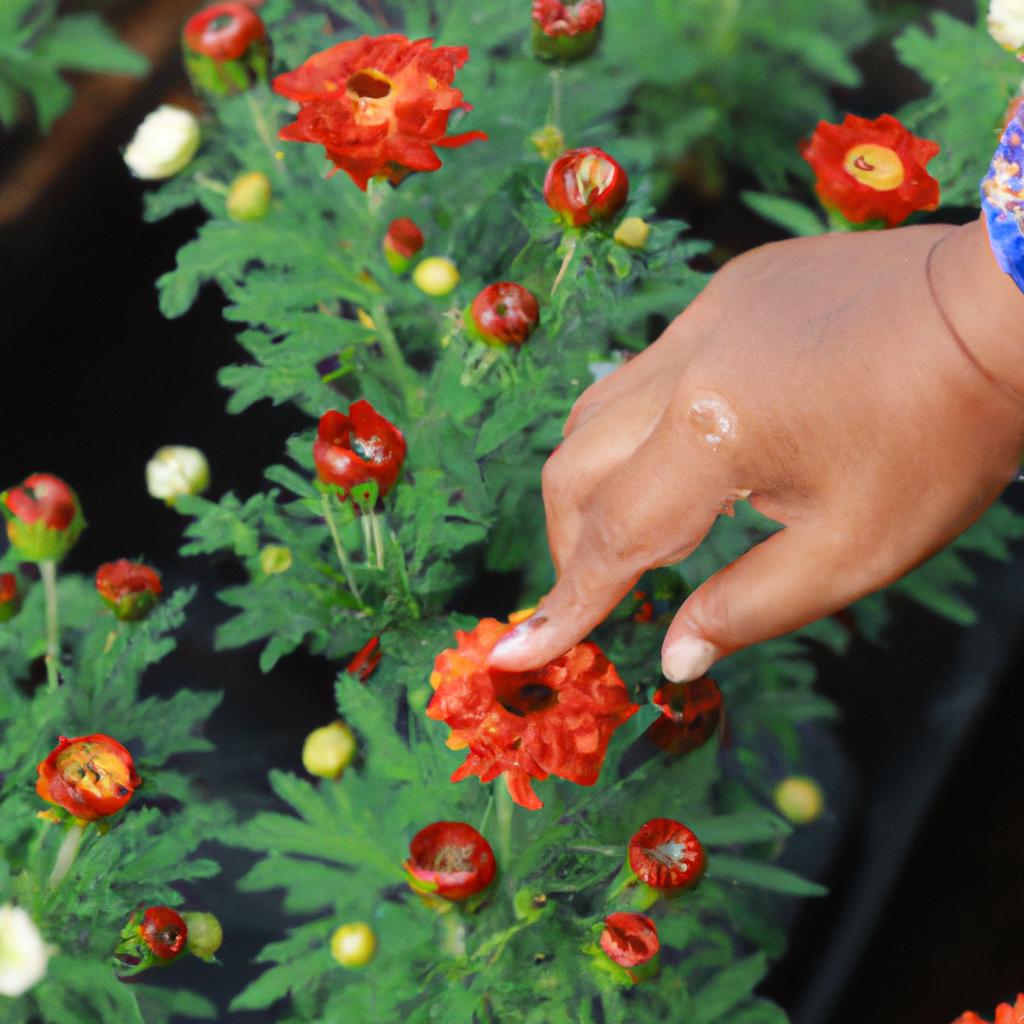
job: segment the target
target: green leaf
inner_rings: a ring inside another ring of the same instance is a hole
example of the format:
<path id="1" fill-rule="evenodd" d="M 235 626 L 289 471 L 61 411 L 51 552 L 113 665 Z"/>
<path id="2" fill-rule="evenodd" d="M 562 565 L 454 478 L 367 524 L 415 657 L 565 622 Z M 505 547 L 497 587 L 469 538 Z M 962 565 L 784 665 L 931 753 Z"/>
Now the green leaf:
<path id="1" fill-rule="evenodd" d="M 740 197 L 746 205 L 765 220 L 782 228 L 795 236 L 811 236 L 823 234 L 828 231 L 828 227 L 818 215 L 802 203 L 780 196 L 751 191 L 740 192 Z"/>
<path id="2" fill-rule="evenodd" d="M 748 860 L 729 855 L 717 853 L 709 859 L 708 877 L 717 881 L 732 882 L 793 896 L 823 896 L 828 892 L 823 886 L 804 879 L 792 872 L 772 864 Z"/>

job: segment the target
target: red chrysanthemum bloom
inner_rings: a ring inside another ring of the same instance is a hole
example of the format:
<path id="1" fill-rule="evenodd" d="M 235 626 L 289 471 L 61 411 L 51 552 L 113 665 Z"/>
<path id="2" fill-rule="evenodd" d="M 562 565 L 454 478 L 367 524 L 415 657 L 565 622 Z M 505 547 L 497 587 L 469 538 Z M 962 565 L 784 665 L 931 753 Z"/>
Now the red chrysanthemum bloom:
<path id="1" fill-rule="evenodd" d="M 441 821 L 433 823 L 420 831 L 410 843 L 410 856 L 404 866 L 410 877 L 410 885 L 419 892 L 427 893 L 452 901 L 463 900 L 485 889 L 492 882 L 496 872 L 496 861 L 490 844 L 474 827 L 462 822 Z"/>
<path id="2" fill-rule="evenodd" d="M 545 780 L 551 773 L 581 785 L 592 785 L 597 782 L 612 733 L 638 710 L 616 670 L 594 643 L 582 643 L 541 669 L 531 672 L 505 672 L 488 666 L 487 659 L 496 644 L 513 626 L 484 618 L 471 632 L 456 632 L 457 647 L 439 653 L 430 680 L 436 691 L 426 711 L 428 717 L 446 722 L 452 731 L 447 744 L 453 749 L 469 748 L 466 761 L 451 777 L 454 783 L 476 774 L 485 783 L 503 775 L 513 801 L 531 810 L 544 806 L 533 790 L 531 779 Z"/>
<path id="3" fill-rule="evenodd" d="M 648 916 L 631 912 L 617 912 L 609 915 L 604 919 L 605 927 L 600 937 L 600 946 L 607 956 L 614 962 L 628 969 L 639 966 L 651 960 L 660 951 L 660 942 L 655 924 Z"/>
<path id="4" fill-rule="evenodd" d="M 604 18 L 605 8 L 603 0 L 582 0 L 566 3 L 561 0 L 533 0 L 532 9 L 532 17 L 535 24 L 548 36 L 574 36 L 593 31 L 598 28 Z"/>
<path id="5" fill-rule="evenodd" d="M 683 824 L 668 818 L 655 818 L 643 825 L 630 841 L 628 851 L 629 866 L 641 881 L 653 888 L 668 892 L 679 892 L 694 885 L 702 876 L 706 867 L 706 856 L 702 845 L 695 834 Z"/>
<path id="6" fill-rule="evenodd" d="M 62 807 L 81 820 L 90 821 L 109 816 L 120 810 L 129 800 L 142 781 L 136 773 L 133 760 L 128 750 L 115 740 L 103 733 L 74 738 L 59 737 L 58 745 L 38 766 L 37 794 L 46 801 Z"/>
<path id="7" fill-rule="evenodd" d="M 380 663 L 382 656 L 379 637 L 374 636 L 355 654 L 346 668 L 346 672 L 356 677 L 364 683 L 371 677 Z"/>
<path id="8" fill-rule="evenodd" d="M 102 564 L 96 572 L 95 581 L 98 593 L 118 619 L 125 621 L 137 621 L 146 617 L 163 591 L 160 575 L 149 566 L 126 559 L 121 559 L 115 562 Z"/>
<path id="9" fill-rule="evenodd" d="M 277 76 L 272 85 L 276 92 L 301 104 L 297 120 L 280 131 L 280 139 L 323 144 L 329 159 L 364 191 L 371 177 L 382 175 L 397 183 L 410 171 L 434 171 L 442 165 L 433 147 L 458 147 L 488 136 L 479 130 L 447 137 L 448 119 L 454 110 L 471 108 L 452 84 L 456 72 L 470 57 L 466 47 L 433 47 L 430 38 L 413 42 L 396 34 L 345 41 L 311 57 L 299 69 Z"/>
<path id="10" fill-rule="evenodd" d="M 937 209 L 940 193 L 939 183 L 927 173 L 925 166 L 940 150 L 938 143 L 912 135 L 898 119 L 886 114 L 873 121 L 850 114 L 839 126 L 820 121 L 811 139 L 802 144 L 801 152 L 816 174 L 816 191 L 826 209 L 836 209 L 851 224 L 883 219 L 889 228 L 900 224 L 914 211 Z"/>
<path id="11" fill-rule="evenodd" d="M 717 684 L 707 675 L 691 682 L 683 683 L 666 683 L 655 692 L 652 700 L 663 712 L 647 729 L 645 736 L 663 751 L 677 756 L 689 753 L 704 745 L 717 731 L 723 719 L 723 699 Z"/>
<path id="12" fill-rule="evenodd" d="M 228 61 L 241 59 L 253 44 L 265 40 L 267 35 L 263 21 L 246 3 L 228 1 L 216 4 L 199 12 L 187 21 L 183 33 L 184 44 L 192 51 L 218 61 Z"/>
<path id="13" fill-rule="evenodd" d="M 1024 1024 L 1024 993 L 1018 995 L 1016 1003 L 1012 1006 L 1006 1002 L 997 1007 L 993 1024 Z M 968 1011 L 956 1019 L 952 1024 L 990 1024 L 976 1013 Z"/>
<path id="14" fill-rule="evenodd" d="M 384 238 L 382 244 L 386 260 L 396 273 L 401 273 L 408 269 L 413 257 L 422 250 L 425 243 L 423 232 L 413 220 L 403 217 L 392 221 Z"/>
<path id="15" fill-rule="evenodd" d="M 497 282 L 482 289 L 474 299 L 465 315 L 466 326 L 472 336 L 486 344 L 498 346 L 518 346 L 527 340 L 539 322 L 539 306 L 536 298 L 529 290 L 515 282 Z"/>
<path id="16" fill-rule="evenodd" d="M 166 961 L 175 959 L 184 949 L 187 943 L 188 929 L 185 921 L 177 912 L 167 906 L 158 906 L 146 909 L 138 926 L 139 933 L 146 945 L 158 959 Z"/>
<path id="17" fill-rule="evenodd" d="M 366 401 L 360 400 L 351 405 L 347 415 L 334 410 L 324 413 L 319 421 L 318 436 L 313 449 L 314 460 L 319 480 L 349 490 L 361 484 L 376 481 L 381 498 L 392 489 L 401 471 L 406 452 L 406 442 L 401 432 Z"/>
<path id="18" fill-rule="evenodd" d="M 547 172 L 543 189 L 546 202 L 568 226 L 585 226 L 597 220 L 606 220 L 614 216 L 627 202 L 629 194 L 629 180 L 626 171 L 607 153 L 596 147 L 585 147 L 567 151 L 552 163 Z"/>

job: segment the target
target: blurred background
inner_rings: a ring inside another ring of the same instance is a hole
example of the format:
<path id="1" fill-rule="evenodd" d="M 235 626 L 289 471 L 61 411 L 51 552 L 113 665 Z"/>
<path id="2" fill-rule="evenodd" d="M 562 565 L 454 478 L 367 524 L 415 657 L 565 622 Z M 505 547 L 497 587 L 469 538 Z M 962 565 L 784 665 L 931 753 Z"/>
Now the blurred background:
<path id="1" fill-rule="evenodd" d="M 75 102 L 44 138 L 29 116 L 0 134 L 0 383 L 0 484 L 7 485 L 34 471 L 54 472 L 72 482 L 92 523 L 69 559 L 69 569 L 87 572 L 113 557 L 142 557 L 161 568 L 169 585 L 200 585 L 179 651 L 152 676 L 152 688 L 226 688 L 226 698 L 208 727 L 219 752 L 195 760 L 211 791 L 246 810 L 266 800 L 263 771 L 270 764 L 291 767 L 306 732 L 333 717 L 332 683 L 337 667 L 294 654 L 269 677 L 259 675 L 255 653 L 219 655 L 213 650 L 213 628 L 225 617 L 213 595 L 239 572 L 231 563 L 179 559 L 180 518 L 146 494 L 142 468 L 155 449 L 170 442 L 199 446 L 211 456 L 215 491 L 253 492 L 290 432 L 306 425 L 297 411 L 260 405 L 239 416 L 227 416 L 215 372 L 241 355 L 213 290 L 183 319 L 166 322 L 158 312 L 154 282 L 201 223 L 199 211 L 184 211 L 153 226 L 142 222 L 140 184 L 126 170 L 119 153 L 142 117 L 161 101 L 191 103 L 178 56 L 179 26 L 199 5 L 193 0 L 123 0 L 102 5 L 104 15 L 126 41 L 149 58 L 152 70 L 142 77 L 78 76 Z M 985 1013 L 1024 987 L 1024 932 L 1017 923 L 1024 900 L 1024 774 L 1020 769 L 1024 600 L 1021 553 L 1007 566 L 978 560 L 978 625 L 964 630 L 902 605 L 883 649 L 858 638 L 848 658 L 820 657 L 823 688 L 844 710 L 836 726 L 844 758 L 811 732 L 805 742 L 830 801 L 826 818 L 799 833 L 788 855 L 791 866 L 817 874 L 833 893 L 796 910 L 789 951 L 766 988 L 801 1024 L 852 1024 L 865 1021 L 946 1024 L 967 1007 Z M 199 962 L 176 965 L 180 979 L 226 1000 L 257 972 L 250 958 L 284 924 L 273 898 L 230 898 L 230 885 L 217 880 L 189 895 L 225 920 L 224 967 L 213 980 Z M 782 235 L 730 198 L 694 188 L 683 161 L 665 212 L 689 220 L 696 235 L 715 241 L 715 261 Z M 856 54 L 866 85 L 834 94 L 840 108 L 873 117 L 924 91 L 883 41 Z M 474 611 L 508 611 L 500 578 L 490 592 L 473 595 Z M 251 863 L 245 854 L 215 847 L 230 882 Z M 972 19 L 973 2 L 918 4 Z"/>

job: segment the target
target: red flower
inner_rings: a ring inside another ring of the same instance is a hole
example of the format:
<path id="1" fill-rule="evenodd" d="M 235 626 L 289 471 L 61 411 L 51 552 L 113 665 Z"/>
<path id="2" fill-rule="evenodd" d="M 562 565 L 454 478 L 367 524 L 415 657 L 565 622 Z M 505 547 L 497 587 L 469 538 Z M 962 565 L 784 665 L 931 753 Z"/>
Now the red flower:
<path id="1" fill-rule="evenodd" d="M 36 473 L 26 478 L 21 485 L 0 494 L 1 507 L 8 520 L 7 529 L 10 542 L 26 558 L 35 562 L 62 558 L 74 543 L 85 524 L 76 495 L 64 481 L 50 474 Z"/>
<path id="2" fill-rule="evenodd" d="M 702 845 L 694 833 L 683 824 L 668 818 L 655 818 L 643 825 L 629 842 L 628 857 L 630 867 L 641 881 L 658 890 L 678 892 L 695 885 L 706 869 L 706 856 Z"/>
<path id="3" fill-rule="evenodd" d="M 487 344 L 502 346 L 508 345 L 519 346 L 526 340 L 537 325 L 539 318 L 539 307 L 536 298 L 529 290 L 514 282 L 499 282 L 485 287 L 475 298 L 465 316 L 466 325 L 473 337 Z"/>
<path id="4" fill-rule="evenodd" d="M 463 900 L 485 889 L 493 880 L 496 870 L 496 863 L 492 848 L 485 838 L 472 826 L 459 822 L 440 821 L 432 824 L 418 832 L 410 844 L 410 856 L 404 865 L 410 876 L 410 883 L 414 889 L 454 901 Z"/>
<path id="5" fill-rule="evenodd" d="M 163 591 L 160 575 L 149 566 L 126 559 L 121 559 L 115 562 L 102 564 L 96 572 L 95 581 L 97 589 L 102 599 L 112 610 L 117 618 L 124 621 L 137 621 L 145 618 Z"/>
<path id="6" fill-rule="evenodd" d="M 561 0 L 533 0 L 532 9 L 532 17 L 535 24 L 548 36 L 575 36 L 595 30 L 602 22 L 605 12 L 604 0 L 580 0 L 574 3 L 566 3 Z"/>
<path id="7" fill-rule="evenodd" d="M 184 949 L 187 941 L 188 931 L 186 923 L 177 912 L 165 905 L 147 908 L 138 927 L 139 933 L 146 945 L 159 960 L 169 961 L 177 957 Z"/>
<path id="8" fill-rule="evenodd" d="M 653 702 L 662 710 L 662 715 L 649 726 L 645 734 L 649 740 L 665 752 L 675 755 L 684 755 L 704 745 L 717 731 L 723 717 L 722 695 L 716 683 L 708 675 L 687 683 L 666 683 L 654 693 Z"/>
<path id="9" fill-rule="evenodd" d="M 16 574 L 10 573 L 0 573 L 0 623 L 8 621 L 17 613 L 19 599 Z"/>
<path id="10" fill-rule="evenodd" d="M 354 487 L 374 480 L 378 484 L 380 496 L 385 496 L 393 487 L 401 471 L 406 452 L 406 442 L 401 432 L 366 401 L 360 400 L 351 405 L 347 415 L 333 410 L 324 413 L 319 422 L 318 435 L 313 451 L 318 476 L 322 482 L 335 485 L 349 492 Z"/>
<path id="11" fill-rule="evenodd" d="M 628 969 L 644 964 L 656 956 L 660 949 L 660 942 L 655 924 L 648 916 L 630 912 L 617 912 L 609 915 L 604 919 L 605 927 L 600 937 L 601 948 L 612 961 Z"/>
<path id="12" fill-rule="evenodd" d="M 583 226 L 598 220 L 608 220 L 626 204 L 629 193 L 629 181 L 625 170 L 607 153 L 597 147 L 586 147 L 567 151 L 550 165 L 544 182 L 544 196 L 547 203 L 568 226 Z"/>
<path id="13" fill-rule="evenodd" d="M 412 42 L 398 34 L 343 42 L 311 57 L 298 69 L 278 76 L 272 85 L 279 94 L 302 104 L 296 122 L 280 130 L 281 139 L 322 144 L 335 167 L 348 173 L 363 191 L 371 177 L 382 175 L 397 183 L 410 171 L 434 171 L 442 165 L 432 147 L 457 147 L 488 136 L 479 130 L 454 136 L 445 135 L 452 111 L 469 108 L 460 90 L 451 86 L 456 72 L 470 57 L 466 47 L 433 47 L 430 38 Z"/>
<path id="14" fill-rule="evenodd" d="M 396 273 L 403 273 L 409 266 L 412 259 L 424 246 L 425 240 L 421 229 L 410 218 L 399 218 L 392 221 L 382 243 L 386 260 Z"/>
<path id="15" fill-rule="evenodd" d="M 134 763 L 128 750 L 115 740 L 103 733 L 74 738 L 59 737 L 58 745 L 38 767 L 37 794 L 46 801 L 62 807 L 81 820 L 92 821 L 114 814 L 126 804 L 142 781 L 135 772 Z"/>
<path id="16" fill-rule="evenodd" d="M 815 171 L 817 193 L 826 209 L 835 209 L 848 221 L 854 223 L 883 219 L 890 228 L 899 224 L 915 211 L 937 209 L 940 196 L 939 183 L 925 171 L 925 166 L 941 149 L 937 143 L 913 135 L 893 116 L 885 114 L 873 121 L 848 114 L 840 126 L 821 121 L 811 138 L 800 146 L 802 155 Z"/>
<path id="17" fill-rule="evenodd" d="M 346 672 L 356 677 L 364 683 L 372 676 L 379 664 L 382 656 L 379 637 L 374 636 L 356 653 L 346 668 Z"/>
<path id="18" fill-rule="evenodd" d="M 994 1024 L 1024 1024 L 1024 993 L 1018 995 L 1016 1004 L 1012 1006 L 1007 1003 L 1001 1004 L 996 1010 Z M 976 1013 L 968 1011 L 956 1019 L 952 1024 L 989 1024 Z"/>
<path id="19" fill-rule="evenodd" d="M 639 590 L 635 590 L 632 595 L 635 600 L 641 603 L 633 615 L 634 621 L 643 624 L 650 622 L 654 616 L 654 606 L 652 602 L 646 600 L 646 596 L 645 592 Z"/>
<path id="20" fill-rule="evenodd" d="M 543 806 L 533 789 L 531 779 L 545 780 L 551 773 L 584 786 L 597 782 L 612 733 L 638 710 L 612 664 L 594 643 L 581 643 L 540 670 L 525 673 L 505 672 L 487 666 L 488 653 L 513 626 L 485 618 L 470 632 L 456 632 L 457 648 L 443 651 L 436 659 L 431 681 L 436 690 L 426 712 L 429 717 L 446 722 L 453 729 L 447 745 L 453 749 L 469 748 L 466 762 L 451 776 L 453 783 L 475 774 L 485 783 L 503 775 L 513 801 L 531 810 Z"/>
<path id="21" fill-rule="evenodd" d="M 184 44 L 192 51 L 217 61 L 236 60 L 244 56 L 252 44 L 265 40 L 267 35 L 263 20 L 242 2 L 223 2 L 202 10 L 187 21 L 183 33 Z"/>

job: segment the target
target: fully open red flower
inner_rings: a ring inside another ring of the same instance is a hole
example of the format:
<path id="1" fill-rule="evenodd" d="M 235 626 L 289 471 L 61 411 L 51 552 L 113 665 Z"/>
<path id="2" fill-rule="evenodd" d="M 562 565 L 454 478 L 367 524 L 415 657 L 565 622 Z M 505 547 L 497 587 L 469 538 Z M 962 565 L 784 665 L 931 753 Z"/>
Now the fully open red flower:
<path id="1" fill-rule="evenodd" d="M 346 672 L 357 677 L 360 681 L 365 683 L 374 673 L 382 658 L 379 637 L 374 636 L 355 654 L 346 668 Z"/>
<path id="2" fill-rule="evenodd" d="M 628 858 L 631 869 L 641 881 L 658 890 L 676 892 L 691 887 L 701 878 L 706 867 L 706 856 L 702 845 L 695 834 L 683 824 L 668 818 L 656 818 L 645 823 L 631 839 L 628 850 Z"/>
<path id="3" fill-rule="evenodd" d="M 651 960 L 660 951 L 660 942 L 655 924 L 648 916 L 630 912 L 616 912 L 604 918 L 605 927 L 600 937 L 601 948 L 612 961 L 627 969 L 639 966 Z"/>
<path id="4" fill-rule="evenodd" d="M 365 190 L 370 178 L 381 174 L 396 183 L 410 171 L 434 171 L 442 165 L 433 147 L 457 147 L 488 136 L 479 130 L 452 136 L 445 135 L 452 111 L 471 108 L 452 84 L 456 72 L 470 57 L 466 47 L 432 47 L 432 39 L 412 41 L 401 35 L 371 36 L 340 43 L 309 58 L 300 68 L 278 76 L 272 84 L 276 92 L 301 104 L 297 120 L 280 131 L 281 139 L 323 144 L 329 159 Z"/>
<path id="5" fill-rule="evenodd" d="M 704 745 L 717 732 L 723 717 L 723 699 L 717 684 L 708 675 L 687 683 L 666 683 L 654 693 L 653 701 L 663 712 L 647 729 L 645 736 L 663 751 L 677 756 L 686 754 Z"/>
<path id="6" fill-rule="evenodd" d="M 408 269 L 412 259 L 424 247 L 425 241 L 423 233 L 416 223 L 409 218 L 403 218 L 392 220 L 382 243 L 385 257 L 393 270 L 397 273 L 401 273 Z"/>
<path id="7" fill-rule="evenodd" d="M 914 135 L 897 119 L 886 113 L 873 121 L 850 114 L 840 126 L 821 121 L 810 139 L 802 144 L 801 152 L 816 174 L 816 192 L 826 208 L 836 210 L 852 224 L 881 219 L 890 227 L 900 224 L 914 211 L 937 209 L 940 195 L 939 183 L 925 170 L 926 165 L 941 149 L 937 143 Z"/>
<path id="8" fill-rule="evenodd" d="M 46 801 L 62 807 L 79 819 L 90 821 L 109 816 L 120 810 L 130 799 L 134 791 L 142 782 L 135 770 L 133 760 L 128 750 L 115 740 L 103 733 L 74 738 L 59 737 L 58 745 L 38 766 L 37 794 Z"/>
<path id="9" fill-rule="evenodd" d="M 547 203 L 568 226 L 582 226 L 614 216 L 627 203 L 629 192 L 628 174 L 609 154 L 596 147 L 585 147 L 567 151 L 550 165 L 544 183 L 544 196 Z"/>
<path id="10" fill-rule="evenodd" d="M 993 1024 L 1024 1024 L 1024 992 L 1018 995 L 1016 1003 L 1012 1006 L 1006 1002 L 997 1007 Z M 959 1017 L 952 1024 L 989 1024 L 984 1020 L 976 1013 L 969 1011 Z"/>
<path id="11" fill-rule="evenodd" d="M 428 893 L 453 901 L 463 900 L 485 889 L 493 880 L 496 870 L 496 861 L 490 844 L 474 827 L 461 822 L 442 821 L 433 823 L 420 831 L 410 843 L 410 856 L 404 865 L 410 876 L 410 884 L 418 891 Z"/>
<path id="12" fill-rule="evenodd" d="M 146 909 L 138 926 L 139 933 L 146 945 L 158 959 L 168 961 L 177 957 L 184 949 L 187 943 L 188 929 L 185 921 L 177 912 L 167 906 L 157 906 Z"/>
<path id="13" fill-rule="evenodd" d="M 428 717 L 446 722 L 452 731 L 447 744 L 453 749 L 469 748 L 466 762 L 451 776 L 454 783 L 476 774 L 485 783 L 503 775 L 512 800 L 528 809 L 544 806 L 533 790 L 531 779 L 545 780 L 550 773 L 584 786 L 597 782 L 612 733 L 638 710 L 616 670 L 594 643 L 582 643 L 541 669 L 531 672 L 505 672 L 487 666 L 488 653 L 513 626 L 484 618 L 471 632 L 456 632 L 457 646 L 438 655 L 431 678 L 436 691 L 426 711 Z"/>
<path id="14" fill-rule="evenodd" d="M 184 43 L 192 51 L 218 61 L 235 60 L 242 58 L 252 44 L 265 40 L 267 35 L 263 21 L 246 3 L 230 2 L 217 3 L 197 13 L 186 22 L 183 34 Z"/>
<path id="15" fill-rule="evenodd" d="M 102 564 L 96 572 L 95 582 L 99 594 L 118 619 L 126 621 L 137 621 L 145 618 L 163 592 L 160 575 L 149 566 L 126 559 L 121 559 L 115 562 Z"/>
<path id="16" fill-rule="evenodd" d="M 533 0 L 532 9 L 533 22 L 548 36 L 574 36 L 593 31 L 601 24 L 605 13 L 605 6 L 603 0 L 579 0 L 567 3 L 562 0 Z"/>
<path id="17" fill-rule="evenodd" d="M 537 325 L 539 318 L 539 307 L 536 297 L 527 289 L 516 282 L 497 282 L 482 289 L 474 299 L 465 317 L 467 328 L 476 339 L 490 345 L 501 346 L 517 346 L 525 342 Z"/>
<path id="18" fill-rule="evenodd" d="M 348 491 L 360 484 L 375 481 L 382 497 L 390 491 L 400 474 L 406 452 L 406 442 L 401 432 L 366 401 L 360 400 L 351 405 L 347 415 L 333 410 L 324 413 L 319 422 L 318 436 L 313 449 L 314 460 L 319 478 L 322 482 L 336 485 Z"/>

